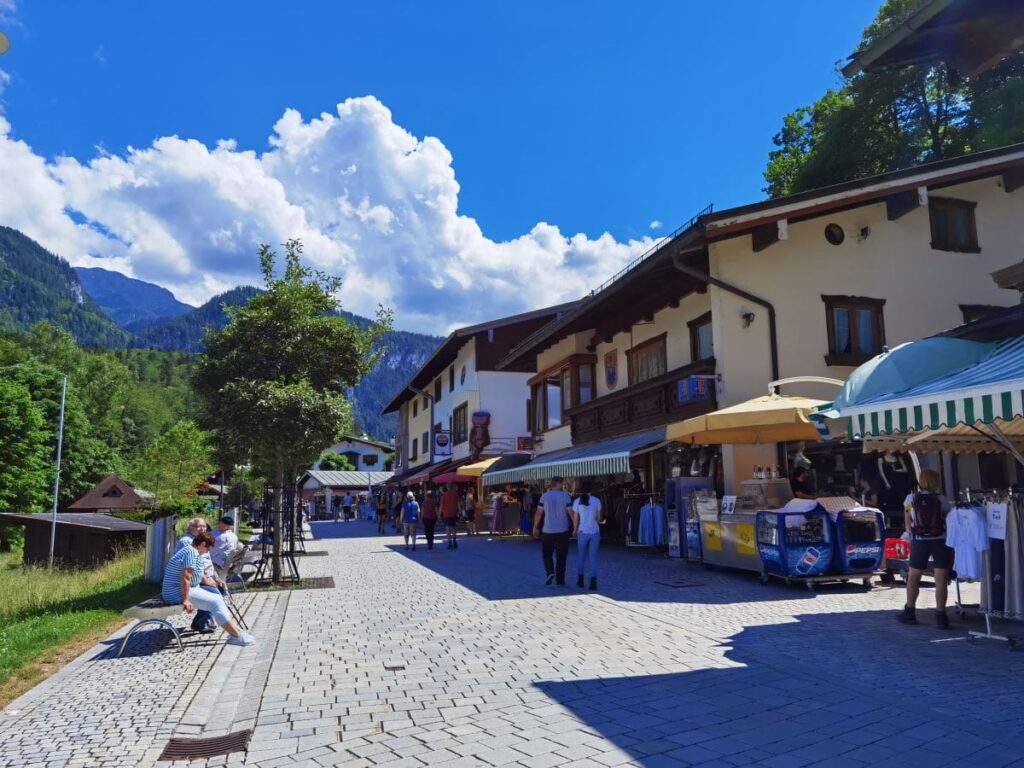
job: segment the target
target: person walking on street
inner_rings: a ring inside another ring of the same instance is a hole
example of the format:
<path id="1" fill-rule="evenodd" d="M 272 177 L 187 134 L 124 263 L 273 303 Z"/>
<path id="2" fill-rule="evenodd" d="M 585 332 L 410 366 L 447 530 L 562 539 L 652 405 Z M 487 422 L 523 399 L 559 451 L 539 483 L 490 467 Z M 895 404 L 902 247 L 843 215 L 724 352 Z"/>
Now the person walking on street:
<path id="1" fill-rule="evenodd" d="M 417 525 L 420 515 L 420 505 L 416 500 L 412 490 L 406 493 L 406 498 L 402 506 L 402 518 L 405 546 L 406 551 L 410 549 L 410 538 L 411 540 L 411 550 L 416 551 L 416 531 Z"/>
<path id="2" fill-rule="evenodd" d="M 534 520 L 533 537 L 542 539 L 542 554 L 546 575 L 545 585 L 565 586 L 566 562 L 571 532 L 572 522 L 570 518 L 571 497 L 563 489 L 563 478 L 556 476 L 551 479 L 551 487 L 540 498 L 537 511 Z"/>
<path id="3" fill-rule="evenodd" d="M 348 522 L 353 516 L 352 512 L 353 502 L 353 497 L 351 493 L 347 491 L 342 498 L 342 511 L 345 522 Z"/>
<path id="4" fill-rule="evenodd" d="M 388 497 L 386 492 L 380 492 L 377 498 L 377 526 L 379 534 L 384 534 L 386 523 L 390 517 L 390 512 L 388 506 Z"/>
<path id="5" fill-rule="evenodd" d="M 427 491 L 421 506 L 421 517 L 423 522 L 426 540 L 428 549 L 433 549 L 435 529 L 438 518 L 438 503 L 435 495 L 433 491 Z"/>
<path id="6" fill-rule="evenodd" d="M 448 549 L 457 549 L 458 547 L 456 536 L 456 526 L 458 521 L 459 503 L 459 497 L 453 486 L 450 484 L 446 486 L 441 498 L 441 513 L 447 536 L 448 544 Z"/>
<path id="7" fill-rule="evenodd" d="M 472 536 L 476 534 L 476 524 L 477 504 L 474 492 L 470 489 L 465 495 L 464 502 L 467 536 Z"/>
<path id="8" fill-rule="evenodd" d="M 918 482 L 919 490 L 907 496 L 904 505 L 905 529 L 911 540 L 911 551 L 906 589 L 907 603 L 898 618 L 904 624 L 917 624 L 916 605 L 923 572 L 927 569 L 930 558 L 933 564 L 936 607 L 936 623 L 940 629 L 949 629 L 949 620 L 946 613 L 947 589 L 954 563 L 954 550 L 946 544 L 946 517 L 950 510 L 950 505 L 946 498 L 940 494 L 941 480 L 939 473 L 932 469 L 923 469 L 920 474 Z"/>
<path id="9" fill-rule="evenodd" d="M 577 554 L 578 572 L 577 587 L 584 587 L 585 565 L 589 564 L 590 579 L 589 590 L 597 590 L 597 568 L 600 539 L 600 525 L 604 522 L 600 499 L 585 492 L 572 504 L 573 520 L 577 533 Z"/>

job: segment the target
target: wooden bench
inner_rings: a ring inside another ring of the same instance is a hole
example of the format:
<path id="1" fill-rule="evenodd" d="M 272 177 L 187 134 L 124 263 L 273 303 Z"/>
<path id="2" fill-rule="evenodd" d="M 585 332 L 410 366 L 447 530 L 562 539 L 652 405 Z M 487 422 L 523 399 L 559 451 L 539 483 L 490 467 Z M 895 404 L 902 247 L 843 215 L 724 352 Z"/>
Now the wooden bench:
<path id="1" fill-rule="evenodd" d="M 185 611 L 182 604 L 169 605 L 158 595 L 123 611 L 122 615 L 127 618 L 137 619 L 138 621 L 125 636 L 119 649 L 118 658 L 122 656 L 129 640 L 142 626 L 149 624 L 156 624 L 168 628 L 173 634 L 178 645 L 179 651 L 183 653 L 183 646 L 178 628 L 168 620 L 171 616 L 175 616 Z"/>

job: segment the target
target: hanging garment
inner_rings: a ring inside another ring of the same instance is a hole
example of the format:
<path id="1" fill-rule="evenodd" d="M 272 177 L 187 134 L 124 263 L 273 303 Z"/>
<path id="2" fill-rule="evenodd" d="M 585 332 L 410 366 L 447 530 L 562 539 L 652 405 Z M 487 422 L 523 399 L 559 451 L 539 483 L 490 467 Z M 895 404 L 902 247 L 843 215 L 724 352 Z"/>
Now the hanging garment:
<path id="1" fill-rule="evenodd" d="M 954 506 L 946 517 L 946 544 L 955 550 L 955 569 L 959 579 L 969 581 L 976 581 L 982 577 L 982 553 L 989 548 L 985 510 L 978 504 Z"/>
<path id="2" fill-rule="evenodd" d="M 983 584 L 980 609 L 984 613 L 1000 614 L 1004 611 L 1005 599 L 1005 557 L 1004 540 L 998 539 L 990 539 L 990 548 L 984 555 Z"/>
<path id="3" fill-rule="evenodd" d="M 1005 583 L 1003 615 L 1008 618 L 1024 619 L 1024 559 L 1024 521 L 1022 517 L 1023 508 L 1018 504 L 1011 502 L 1008 509 L 1005 544 Z"/>
<path id="4" fill-rule="evenodd" d="M 637 543 L 650 546 L 654 543 L 654 535 L 653 512 L 652 505 L 648 503 L 642 506 L 639 511 L 639 523 L 636 538 Z"/>

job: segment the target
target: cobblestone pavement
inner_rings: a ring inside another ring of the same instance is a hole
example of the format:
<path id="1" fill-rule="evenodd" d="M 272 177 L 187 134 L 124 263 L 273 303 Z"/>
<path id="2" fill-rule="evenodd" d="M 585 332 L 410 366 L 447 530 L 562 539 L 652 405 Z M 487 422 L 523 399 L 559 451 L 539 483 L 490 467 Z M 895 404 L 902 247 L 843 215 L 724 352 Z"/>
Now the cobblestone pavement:
<path id="1" fill-rule="evenodd" d="M 816 594 L 778 583 L 762 588 L 752 576 L 701 569 L 635 551 L 603 549 L 599 593 L 542 586 L 539 545 L 524 539 L 460 539 L 460 549 L 406 552 L 396 536 L 376 537 L 369 523 L 313 523 L 317 539 L 309 548 L 330 554 L 300 560 L 303 576 L 333 575 L 337 588 L 250 597 L 260 645 L 256 651 L 188 644 L 185 658 L 171 650 L 119 660 L 85 657 L 10 707 L 0 718 L 0 767 L 36 765 L 152 765 L 168 734 L 221 733 L 256 724 L 248 752 L 190 765 L 320 766 L 686 766 L 997 766 L 1024 765 L 1024 657 L 990 641 L 968 645 L 960 621 L 950 633 L 934 629 L 929 611 L 919 611 L 923 626 L 905 627 L 893 621 L 904 595 L 901 588 L 822 587 Z M 194 690 L 195 671 L 214 671 L 204 689 Z M 977 588 L 967 587 L 963 599 L 977 603 Z M 164 696 L 176 683 L 179 696 Z"/>

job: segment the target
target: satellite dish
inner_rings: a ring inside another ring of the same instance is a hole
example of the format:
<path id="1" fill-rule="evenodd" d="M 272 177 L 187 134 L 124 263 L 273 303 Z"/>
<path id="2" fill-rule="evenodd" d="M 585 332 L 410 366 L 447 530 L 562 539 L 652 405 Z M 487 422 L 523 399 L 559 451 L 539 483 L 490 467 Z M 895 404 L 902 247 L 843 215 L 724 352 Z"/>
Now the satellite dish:
<path id="1" fill-rule="evenodd" d="M 8 51 L 10 47 L 10 43 L 8 38 L 4 33 L 0 32 L 0 55 L 2 55 Z"/>

